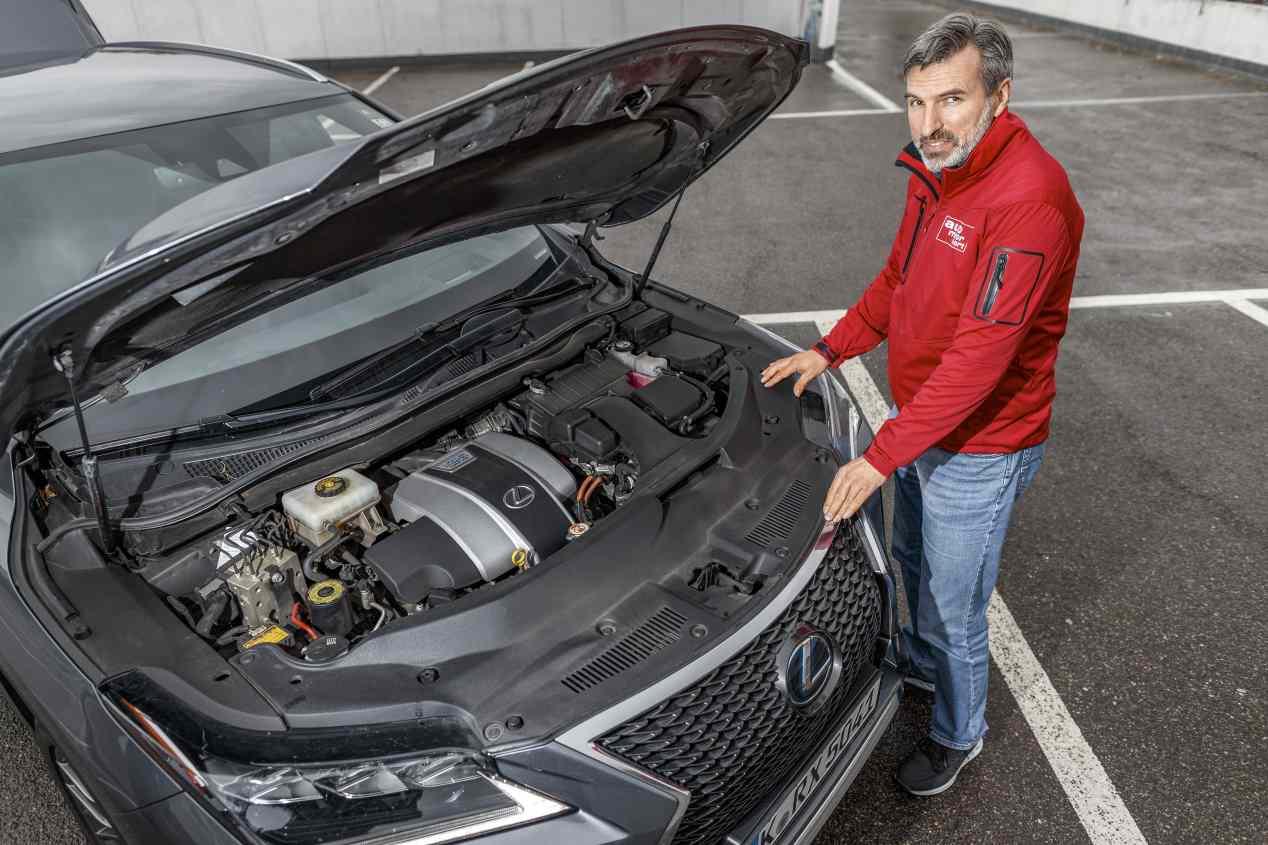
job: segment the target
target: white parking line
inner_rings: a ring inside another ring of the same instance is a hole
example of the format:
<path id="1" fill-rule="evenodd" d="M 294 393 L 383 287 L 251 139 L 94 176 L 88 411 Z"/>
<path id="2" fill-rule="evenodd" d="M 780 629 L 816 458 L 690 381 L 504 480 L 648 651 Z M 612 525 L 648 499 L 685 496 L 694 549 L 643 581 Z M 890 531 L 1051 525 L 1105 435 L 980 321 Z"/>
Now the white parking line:
<path id="1" fill-rule="evenodd" d="M 825 63 L 834 76 L 848 88 L 873 103 L 881 109 L 889 113 L 895 113 L 903 111 L 897 104 L 861 80 L 844 69 L 837 60 L 833 59 Z"/>
<path id="2" fill-rule="evenodd" d="M 400 71 L 400 66 L 393 66 L 386 71 L 363 89 L 362 93 L 366 95 L 371 95 Z"/>
<path id="3" fill-rule="evenodd" d="M 1268 299 L 1268 288 L 1252 288 L 1211 291 L 1195 291 L 1165 292 L 1146 294 L 1116 294 L 1072 297 L 1070 304 L 1071 309 L 1077 309 L 1215 302 L 1227 303 L 1253 317 L 1259 318 L 1234 303 L 1260 299 Z M 845 313 L 845 309 L 827 309 L 823 310 L 788 312 L 776 312 L 751 315 L 745 318 L 757 323 L 766 324 L 809 322 L 834 324 Z M 1251 304 L 1247 302 L 1251 309 L 1263 310 Z"/>
<path id="4" fill-rule="evenodd" d="M 1072 297 L 1070 308 L 1090 308 L 1197 303 L 1210 302 L 1228 302 L 1235 300 L 1264 299 L 1268 298 L 1268 288 L 1257 288 L 1217 291 L 1186 291 L 1143 294 L 1104 295 Z"/>
<path id="5" fill-rule="evenodd" d="M 1010 106 L 1017 109 L 1087 107 L 1113 105 L 1157 103 L 1244 98 L 1254 98 L 1268 96 L 1268 91 L 1254 91 L 1252 92 L 1216 92 L 1185 94 L 1112 98 L 1057 100 L 1019 101 Z"/>
<path id="6" fill-rule="evenodd" d="M 778 112 L 767 118 L 771 120 L 786 119 L 796 119 L 820 117 L 839 117 L 865 115 L 892 114 L 892 110 L 876 108 L 874 109 L 853 109 L 812 112 Z"/>
<path id="7" fill-rule="evenodd" d="M 1010 107 L 1018 110 L 1056 108 L 1075 108 L 1105 106 L 1245 98 L 1258 98 L 1268 96 L 1268 91 L 1252 91 L 1248 92 L 1217 92 L 1117 98 L 1015 101 Z M 881 107 L 872 109 L 853 109 L 779 113 L 771 115 L 770 119 L 796 119 L 841 117 L 890 114 L 902 111 L 897 105 L 842 69 L 838 75 L 835 68 L 833 73 L 852 89 Z M 849 83 L 841 74 L 850 79 Z M 836 63 L 828 62 L 830 67 Z"/>
<path id="8" fill-rule="evenodd" d="M 1256 305 L 1245 299 L 1230 298 L 1227 302 L 1227 304 L 1246 315 L 1268 327 L 1268 310 L 1260 306 Z"/>
<path id="9" fill-rule="evenodd" d="M 1089 837 L 1093 845 L 1145 845 L 1146 840 L 1109 777 L 1029 646 L 997 589 L 988 606 L 991 654 Z"/>
<path id="10" fill-rule="evenodd" d="M 1148 845 L 1109 777 L 1029 646 L 998 590 L 992 596 L 988 609 L 988 618 L 991 626 L 990 649 L 993 658 L 1081 822 L 1093 845 Z M 872 429 L 878 430 L 887 413 L 886 403 L 874 381 L 858 359 L 853 359 L 841 368 Z M 841 312 L 802 312 L 825 315 L 813 320 L 818 330 L 826 334 Z M 762 323 L 783 323 L 787 314 L 747 315 L 746 320 Z"/>

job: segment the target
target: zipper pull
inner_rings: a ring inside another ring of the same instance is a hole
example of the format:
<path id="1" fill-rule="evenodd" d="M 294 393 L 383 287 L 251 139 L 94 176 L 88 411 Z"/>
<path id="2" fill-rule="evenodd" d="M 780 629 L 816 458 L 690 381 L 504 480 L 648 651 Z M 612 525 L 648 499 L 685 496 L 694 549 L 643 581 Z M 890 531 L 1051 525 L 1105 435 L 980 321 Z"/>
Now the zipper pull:
<path id="1" fill-rule="evenodd" d="M 997 298 L 999 292 L 1002 288 L 1006 266 L 1008 261 L 1008 253 L 1002 253 L 998 257 L 981 311 L 982 316 L 989 315 Z"/>

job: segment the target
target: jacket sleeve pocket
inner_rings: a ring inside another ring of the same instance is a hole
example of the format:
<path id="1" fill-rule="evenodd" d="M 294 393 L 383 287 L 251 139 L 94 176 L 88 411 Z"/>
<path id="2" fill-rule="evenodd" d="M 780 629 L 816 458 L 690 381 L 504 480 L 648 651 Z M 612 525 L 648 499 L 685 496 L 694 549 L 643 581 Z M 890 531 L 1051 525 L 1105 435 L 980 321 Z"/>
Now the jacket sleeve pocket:
<path id="1" fill-rule="evenodd" d="M 1043 253 L 1006 247 L 996 247 L 991 252 L 985 276 L 982 280 L 975 301 L 974 318 L 1003 325 L 1019 325 L 1025 321 L 1031 308 L 1035 307 L 1032 298 L 1043 271 L 1045 260 Z"/>

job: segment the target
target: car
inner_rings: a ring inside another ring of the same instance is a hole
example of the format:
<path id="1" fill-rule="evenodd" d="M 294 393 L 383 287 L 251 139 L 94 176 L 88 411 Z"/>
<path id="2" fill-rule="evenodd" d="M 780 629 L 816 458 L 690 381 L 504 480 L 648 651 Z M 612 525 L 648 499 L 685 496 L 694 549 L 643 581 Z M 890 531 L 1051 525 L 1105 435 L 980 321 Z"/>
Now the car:
<path id="1" fill-rule="evenodd" d="M 808 60 L 806 43 L 757 28 L 715 25 L 663 33 L 564 56 L 408 120 L 291 66 L 208 50 L 167 46 L 98 47 L 79 60 L 0 78 L 0 102 L 25 104 L 5 135 L 0 184 L 22 184 L 46 217 L 15 203 L 3 214 L 8 298 L 0 342 L 0 509 L 8 536 L 0 580 L 0 673 L 6 693 L 27 719 L 91 841 L 237 843 L 665 843 L 809 843 L 887 728 L 900 701 L 894 579 L 883 544 L 880 494 L 848 521 L 826 525 L 819 506 L 839 465 L 863 452 L 872 435 L 844 385 L 824 374 L 803 393 L 761 387 L 760 370 L 793 346 L 733 313 L 654 280 L 668 221 L 637 273 L 601 255 L 599 230 L 640 220 L 671 204 L 787 98 Z"/>

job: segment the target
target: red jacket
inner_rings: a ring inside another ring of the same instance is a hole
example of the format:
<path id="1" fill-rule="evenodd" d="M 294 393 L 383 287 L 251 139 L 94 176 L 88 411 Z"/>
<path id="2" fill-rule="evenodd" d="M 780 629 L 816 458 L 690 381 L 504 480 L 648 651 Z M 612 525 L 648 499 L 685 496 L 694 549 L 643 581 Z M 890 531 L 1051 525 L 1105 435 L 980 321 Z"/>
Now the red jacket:
<path id="1" fill-rule="evenodd" d="M 1005 453 L 1043 442 L 1048 436 L 1058 344 L 1065 331 L 1084 218 L 1063 168 L 1039 145 L 1022 120 L 1006 110 L 993 124 L 963 166 L 943 171 L 941 180 L 925 169 L 913 144 L 904 149 L 895 164 L 910 171 L 904 215 L 886 264 L 858 302 L 815 347 L 836 366 L 889 340 L 889 384 L 901 416 L 884 424 L 863 457 L 886 476 L 935 445 L 953 452 Z"/>

